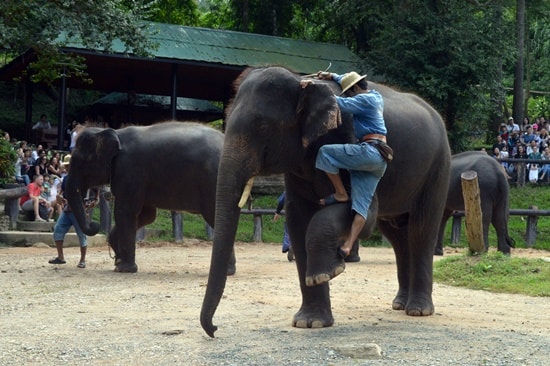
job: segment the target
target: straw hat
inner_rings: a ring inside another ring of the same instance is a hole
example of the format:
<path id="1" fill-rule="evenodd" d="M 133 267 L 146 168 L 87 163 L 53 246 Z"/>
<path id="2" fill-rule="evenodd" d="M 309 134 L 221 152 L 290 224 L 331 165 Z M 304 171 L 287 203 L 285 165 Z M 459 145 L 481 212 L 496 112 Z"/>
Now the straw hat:
<path id="1" fill-rule="evenodd" d="M 63 161 L 61 164 L 61 165 L 66 166 L 66 165 L 70 165 L 71 156 L 72 155 L 68 154 L 64 156 Z"/>
<path id="2" fill-rule="evenodd" d="M 342 90 L 341 95 L 343 94 L 357 83 L 367 77 L 367 75 L 362 76 L 355 72 L 350 72 L 345 74 L 342 78 L 341 83 Z"/>

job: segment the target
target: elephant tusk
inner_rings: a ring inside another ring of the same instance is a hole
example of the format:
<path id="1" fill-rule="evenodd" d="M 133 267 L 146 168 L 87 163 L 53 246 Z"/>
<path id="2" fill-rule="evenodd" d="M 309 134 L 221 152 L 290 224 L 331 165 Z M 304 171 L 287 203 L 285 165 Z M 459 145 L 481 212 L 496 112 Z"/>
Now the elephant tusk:
<path id="1" fill-rule="evenodd" d="M 245 205 L 247 201 L 250 196 L 254 180 L 254 177 L 251 177 L 247 182 L 244 188 L 242 195 L 238 204 L 238 207 L 241 208 Z"/>

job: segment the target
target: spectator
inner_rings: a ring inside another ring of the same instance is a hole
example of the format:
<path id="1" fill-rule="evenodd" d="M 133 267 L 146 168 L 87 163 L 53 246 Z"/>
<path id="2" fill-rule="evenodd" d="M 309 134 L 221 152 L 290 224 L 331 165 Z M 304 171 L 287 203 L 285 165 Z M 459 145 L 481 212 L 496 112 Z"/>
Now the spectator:
<path id="1" fill-rule="evenodd" d="M 531 141 L 526 147 L 526 151 L 527 155 L 530 155 L 533 151 L 536 146 L 538 150 L 538 145 L 536 141 L 535 140 L 531 140 Z"/>
<path id="2" fill-rule="evenodd" d="M 78 123 L 77 123 L 71 133 L 71 137 L 70 142 L 69 151 L 71 151 L 74 149 L 76 142 L 78 136 L 81 131 L 84 127 L 84 126 Z"/>
<path id="3" fill-rule="evenodd" d="M 526 131 L 528 126 L 530 126 L 530 121 L 528 117 L 524 117 L 522 125 L 520 127 L 522 131 Z"/>
<path id="4" fill-rule="evenodd" d="M 532 142 L 534 139 L 537 144 L 539 139 L 538 137 L 534 132 L 532 127 L 530 126 L 527 127 L 527 132 L 523 135 L 520 138 L 520 140 L 523 144 L 528 145 Z"/>
<path id="5" fill-rule="evenodd" d="M 70 175 L 68 175 L 61 181 L 61 189 L 58 193 L 57 197 L 58 203 L 62 205 L 63 208 L 55 226 L 53 235 L 56 246 L 57 256 L 47 262 L 51 264 L 65 264 L 64 253 L 63 248 L 65 235 L 73 225 L 79 239 L 80 249 L 80 259 L 77 268 L 86 268 L 87 238 L 80 228 L 76 219 L 65 197 L 65 184 Z M 65 165 L 67 172 L 69 172 L 70 160 L 71 155 L 66 155 L 62 164 Z M 86 205 L 87 208 L 93 208 L 97 203 L 100 195 L 96 194 L 95 201 L 89 201 Z"/>
<path id="6" fill-rule="evenodd" d="M 289 236 L 286 221 L 285 219 L 283 237 L 282 249 L 282 253 L 288 253 L 287 257 L 289 261 L 293 261 L 293 255 Z M 278 197 L 278 204 L 273 219 L 274 222 L 278 222 L 285 202 L 285 191 Z"/>
<path id="7" fill-rule="evenodd" d="M 514 156 L 517 152 L 517 146 L 520 142 L 519 138 L 519 134 L 518 132 L 514 132 L 509 138 L 508 143 L 508 149 L 510 156 Z"/>
<path id="8" fill-rule="evenodd" d="M 496 141 L 493 145 L 493 151 L 496 147 L 497 148 L 501 151 L 508 145 L 506 140 L 503 138 L 501 134 L 500 134 L 496 136 Z"/>
<path id="9" fill-rule="evenodd" d="M 43 175 L 48 173 L 48 161 L 47 157 L 45 155 L 41 156 L 40 156 L 37 162 L 33 168 L 34 169 L 33 176 L 38 175 Z"/>
<path id="10" fill-rule="evenodd" d="M 539 151 L 544 151 L 545 147 L 547 147 L 549 143 L 550 137 L 547 130 L 545 128 L 541 128 L 539 134 L 538 133 L 539 139 Z"/>
<path id="11" fill-rule="evenodd" d="M 23 149 L 18 149 L 17 154 L 17 158 L 15 164 L 15 179 L 17 183 L 22 183 L 26 186 L 30 184 L 30 177 L 26 174 L 28 169 L 28 165 L 26 162 L 29 149 L 21 150 Z"/>
<path id="12" fill-rule="evenodd" d="M 53 156 L 50 160 L 48 167 L 48 174 L 56 175 L 57 176 L 61 176 L 63 171 L 60 164 L 58 160 L 59 158 L 55 156 Z"/>
<path id="13" fill-rule="evenodd" d="M 51 124 L 50 123 L 47 119 L 47 117 L 44 113 L 40 116 L 40 120 L 38 121 L 33 125 L 32 130 L 45 129 L 49 129 L 51 128 Z"/>
<path id="14" fill-rule="evenodd" d="M 28 193 L 20 198 L 20 203 L 21 209 L 26 212 L 34 212 L 34 221 L 46 222 L 48 221 L 40 216 L 40 206 L 44 206 L 47 211 L 46 217 L 48 217 L 49 212 L 51 208 L 49 204 L 48 200 L 41 197 L 43 181 L 43 175 L 38 174 L 34 177 L 34 181 L 28 185 Z"/>
<path id="15" fill-rule="evenodd" d="M 550 176 L 550 164 L 541 164 L 541 169 L 540 167 L 541 174 L 539 180 L 545 181 L 549 181 L 548 180 Z M 550 159 L 550 147 L 546 146 L 548 147 L 545 147 L 541 155 L 542 160 L 549 161 Z"/>
<path id="16" fill-rule="evenodd" d="M 529 180 L 531 183 L 535 183 L 538 181 L 539 173 L 539 164 L 534 163 L 530 163 L 529 165 L 528 163 L 529 175 Z M 534 144 L 536 145 L 532 146 L 532 151 L 528 154 L 528 158 L 530 159 L 537 160 L 541 160 L 542 158 L 541 154 L 538 149 L 538 145 Z"/>
<path id="17" fill-rule="evenodd" d="M 514 119 L 513 117 L 509 117 L 507 127 L 509 134 L 511 134 L 514 132 L 515 132 L 519 133 L 520 131 L 519 125 L 515 123 L 514 124 Z"/>
<path id="18" fill-rule="evenodd" d="M 43 150 L 43 146 L 40 144 L 38 144 L 35 150 L 32 151 L 32 155 L 31 157 L 32 159 L 31 164 L 35 164 L 38 161 L 40 154 Z"/>
<path id="19" fill-rule="evenodd" d="M 49 222 L 52 218 L 53 212 L 54 210 L 52 205 L 50 196 L 51 194 L 51 186 L 50 175 L 46 174 L 43 177 L 43 182 L 42 186 L 41 197 L 48 202 L 50 208 L 51 208 L 48 213 L 48 220 Z"/>
<path id="20" fill-rule="evenodd" d="M 505 142 L 507 142 L 510 136 L 510 133 L 509 133 L 505 123 L 501 123 L 500 127 L 499 128 L 498 135 L 500 135 Z"/>

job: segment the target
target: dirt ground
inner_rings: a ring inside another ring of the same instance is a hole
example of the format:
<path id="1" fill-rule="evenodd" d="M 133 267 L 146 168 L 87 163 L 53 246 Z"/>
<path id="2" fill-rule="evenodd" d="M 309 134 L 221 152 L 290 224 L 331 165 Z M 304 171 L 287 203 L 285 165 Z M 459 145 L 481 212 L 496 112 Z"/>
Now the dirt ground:
<path id="1" fill-rule="evenodd" d="M 348 264 L 345 272 L 331 282 L 331 298 L 335 325 L 329 328 L 308 330 L 292 328 L 291 321 L 301 302 L 295 265 L 281 253 L 279 244 L 236 244 L 237 274 L 228 279 L 225 293 L 214 319 L 219 328 L 214 339 L 208 337 L 200 327 L 199 314 L 207 280 L 211 243 L 190 240 L 181 245 L 140 244 L 136 256 L 140 271 L 135 274 L 113 273 L 113 261 L 106 246 L 89 248 L 87 269 L 76 268 L 79 256 L 78 248 L 66 248 L 66 265 L 51 265 L 46 262 L 55 255 L 55 248 L 0 248 L 0 365 L 220 365 L 548 365 L 550 358 L 550 299 L 476 291 L 435 284 L 433 294 L 436 312 L 430 317 L 415 318 L 390 309 L 397 287 L 395 262 L 392 250 L 385 248 L 361 248 L 361 262 Z M 550 254 L 531 250 L 515 250 L 512 255 L 538 257 Z M 373 357 L 368 351 L 379 348 L 382 355 Z"/>

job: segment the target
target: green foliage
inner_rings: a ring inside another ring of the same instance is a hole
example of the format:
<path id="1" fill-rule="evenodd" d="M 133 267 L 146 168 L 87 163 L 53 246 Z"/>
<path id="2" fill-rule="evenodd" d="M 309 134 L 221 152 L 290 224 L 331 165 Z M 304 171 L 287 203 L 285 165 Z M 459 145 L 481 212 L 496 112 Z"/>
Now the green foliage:
<path id="1" fill-rule="evenodd" d="M 190 26 L 195 26 L 199 25 L 199 15 L 197 0 L 157 0 L 152 5 L 149 13 L 148 20 L 161 23 L 176 24 Z"/>
<path id="2" fill-rule="evenodd" d="M 17 157 L 16 152 L 10 142 L 4 139 L 4 133 L 1 134 L 0 141 L 0 184 L 2 184 L 14 182 L 15 170 L 15 164 Z"/>
<path id="3" fill-rule="evenodd" d="M 91 49 L 112 51 L 115 40 L 122 42 L 126 52 L 145 57 L 154 45 L 147 37 L 147 27 L 143 22 L 152 0 L 77 0 L 73 1 L 17 0 L 5 0 L 0 3 L 0 43 L 5 54 L 14 57 L 32 48 L 38 53 L 38 59 L 34 64 L 34 81 L 41 81 L 51 83 L 63 75 L 76 77 L 85 76 L 82 60 L 59 52 L 59 48 L 71 42 L 78 42 Z"/>
<path id="4" fill-rule="evenodd" d="M 550 265 L 542 259 L 530 259 L 510 257 L 497 252 L 477 256 L 463 255 L 447 257 L 434 262 L 434 281 L 450 285 L 497 292 L 515 293 L 533 296 L 550 296 Z"/>

